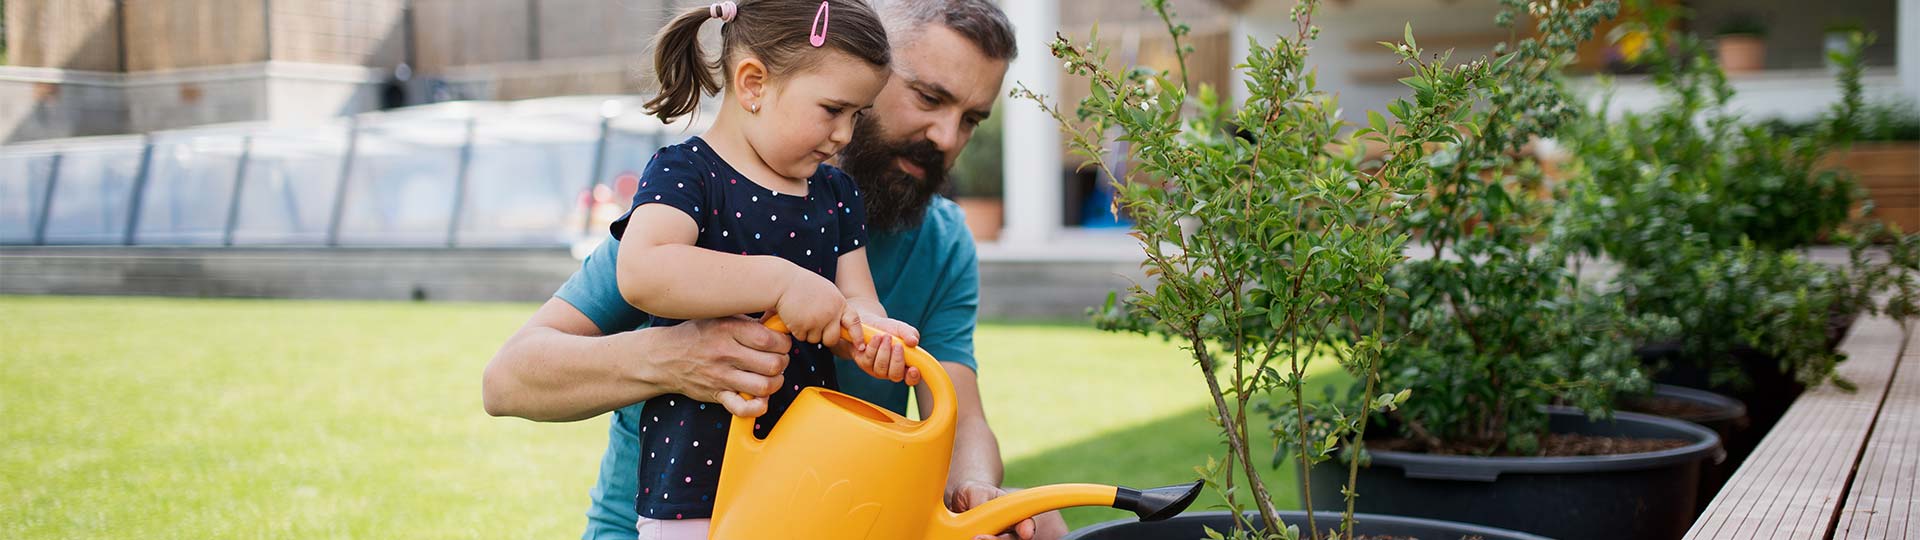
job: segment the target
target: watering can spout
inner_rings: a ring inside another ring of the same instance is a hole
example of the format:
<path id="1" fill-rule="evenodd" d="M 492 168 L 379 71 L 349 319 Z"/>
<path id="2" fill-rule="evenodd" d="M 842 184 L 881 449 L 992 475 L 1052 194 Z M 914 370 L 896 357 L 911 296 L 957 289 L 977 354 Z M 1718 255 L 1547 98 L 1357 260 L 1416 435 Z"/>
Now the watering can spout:
<path id="1" fill-rule="evenodd" d="M 1122 487 L 1118 489 L 1119 493 L 1112 507 L 1137 513 L 1141 521 L 1149 522 L 1165 520 L 1180 514 L 1195 500 L 1204 484 L 1203 480 L 1192 483 L 1137 491 Z"/>
<path id="2" fill-rule="evenodd" d="M 1021 521 L 1045 512 L 1071 507 L 1090 506 L 1107 506 L 1136 513 L 1144 521 L 1157 521 L 1172 517 L 1182 512 L 1197 498 L 1203 483 L 1197 481 L 1192 483 L 1144 490 L 1136 490 L 1124 487 L 1088 484 L 1064 484 L 1044 486 L 1014 492 L 959 514 L 942 511 L 946 519 L 938 520 L 947 531 L 934 531 L 926 538 L 970 538 L 978 534 L 1002 531 Z"/>

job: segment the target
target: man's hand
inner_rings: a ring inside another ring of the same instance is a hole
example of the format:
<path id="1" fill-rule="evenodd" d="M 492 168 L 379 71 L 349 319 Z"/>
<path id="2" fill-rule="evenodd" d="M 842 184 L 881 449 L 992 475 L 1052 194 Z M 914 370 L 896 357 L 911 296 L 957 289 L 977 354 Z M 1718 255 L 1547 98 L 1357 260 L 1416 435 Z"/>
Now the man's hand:
<path id="1" fill-rule="evenodd" d="M 731 414 L 756 418 L 767 411 L 767 398 L 784 384 L 783 373 L 788 363 L 788 352 L 793 341 L 787 336 L 770 330 L 752 318 L 736 316 L 727 318 L 694 320 L 668 328 L 678 332 L 670 342 L 679 345 L 679 350 L 655 356 L 647 369 L 649 378 L 670 392 L 682 394 L 697 400 L 722 404 Z M 741 393 L 751 394 L 753 398 L 741 397 Z"/>
<path id="2" fill-rule="evenodd" d="M 973 540 L 1056 540 L 1065 536 L 1069 532 L 1063 519 L 1057 511 L 1044 513 L 1022 521 L 998 536 L 979 535 Z M 984 482 L 962 482 L 955 486 L 950 486 L 947 504 L 953 512 L 964 512 L 1010 492 Z"/>

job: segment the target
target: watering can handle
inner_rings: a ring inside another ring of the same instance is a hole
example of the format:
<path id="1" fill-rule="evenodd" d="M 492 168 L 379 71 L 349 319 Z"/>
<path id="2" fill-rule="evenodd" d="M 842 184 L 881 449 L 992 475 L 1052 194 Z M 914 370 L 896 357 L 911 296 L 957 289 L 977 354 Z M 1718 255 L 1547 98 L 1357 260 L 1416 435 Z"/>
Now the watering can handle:
<path id="1" fill-rule="evenodd" d="M 918 369 L 932 396 L 933 414 L 925 420 L 932 427 L 951 426 L 955 421 L 957 403 L 951 380 L 939 362 L 921 347 L 906 347 L 906 364 L 910 367 Z M 784 334 L 789 334 L 790 330 L 778 315 L 768 315 L 762 322 L 768 329 Z M 862 325 L 864 335 L 889 335 L 869 325 Z M 843 339 L 852 340 L 851 332 L 844 328 L 841 331 Z M 742 398 L 753 399 L 753 395 L 742 393 Z"/>

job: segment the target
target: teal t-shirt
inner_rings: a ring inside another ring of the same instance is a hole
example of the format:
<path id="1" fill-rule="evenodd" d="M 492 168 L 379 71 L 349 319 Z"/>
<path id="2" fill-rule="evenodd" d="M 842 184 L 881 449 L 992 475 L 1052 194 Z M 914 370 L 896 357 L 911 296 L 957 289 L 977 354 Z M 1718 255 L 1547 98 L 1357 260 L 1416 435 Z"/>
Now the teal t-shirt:
<path id="1" fill-rule="evenodd" d="M 920 226 L 900 232 L 872 234 L 867 253 L 878 293 L 889 316 L 914 326 L 921 334 L 921 347 L 943 362 L 956 363 L 978 370 L 972 346 L 978 295 L 977 259 L 974 245 L 958 205 L 935 195 Z M 638 424 L 643 404 L 634 404 L 615 411 L 597 485 L 592 490 L 585 540 L 630 539 L 637 537 L 635 505 L 639 453 Z M 554 296 L 582 311 L 605 335 L 634 330 L 646 326 L 649 316 L 626 302 L 619 292 L 616 280 L 617 241 L 609 239 L 593 252 Z M 838 359 L 840 390 L 906 415 L 909 390 L 905 385 L 871 378 L 846 359 Z"/>

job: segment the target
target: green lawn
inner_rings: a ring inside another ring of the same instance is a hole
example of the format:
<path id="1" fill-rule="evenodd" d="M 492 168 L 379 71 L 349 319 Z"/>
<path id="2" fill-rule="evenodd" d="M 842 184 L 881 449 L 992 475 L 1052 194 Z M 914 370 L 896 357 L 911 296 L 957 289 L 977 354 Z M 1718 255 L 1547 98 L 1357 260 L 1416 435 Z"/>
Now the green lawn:
<path id="1" fill-rule="evenodd" d="M 500 342 L 533 310 L 531 304 L 434 304 L 229 300 L 0 297 L 0 450 L 0 538 L 62 538 L 136 535 L 151 538 L 565 538 L 578 536 L 584 502 L 605 443 L 605 419 L 558 425 L 488 417 L 480 410 L 480 370 Z M 1205 394 L 1195 369 L 1179 349 L 1153 339 L 1112 335 L 1072 326 L 984 325 L 977 336 L 986 406 L 1006 454 L 1009 485 L 1102 481 L 1144 487 L 1185 481 L 1218 443 L 1204 416 Z M 1067 515 L 1077 525 L 1122 517 L 1119 511 L 1086 509 Z M 1290 475 L 1270 473 L 1272 489 L 1290 506 L 1293 493 Z"/>

